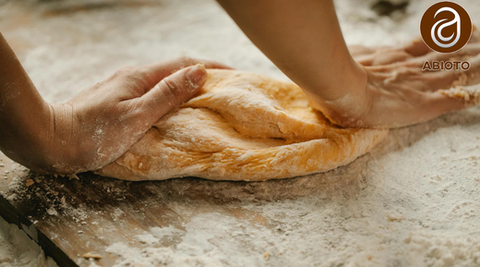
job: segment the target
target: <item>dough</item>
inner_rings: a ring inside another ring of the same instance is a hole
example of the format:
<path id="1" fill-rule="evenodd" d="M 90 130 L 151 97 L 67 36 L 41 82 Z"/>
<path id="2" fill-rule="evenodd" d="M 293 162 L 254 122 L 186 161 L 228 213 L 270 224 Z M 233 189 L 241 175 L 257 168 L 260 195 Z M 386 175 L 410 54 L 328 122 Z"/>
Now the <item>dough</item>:
<path id="1" fill-rule="evenodd" d="M 214 180 L 257 181 L 292 177 L 327 171 L 349 163 L 359 156 L 369 151 L 387 135 L 387 130 L 353 129 L 342 129 L 333 125 L 319 112 L 310 107 L 307 99 L 301 89 L 293 83 L 277 81 L 268 77 L 246 72 L 231 70 L 208 70 L 208 79 L 200 94 L 163 117 L 149 130 L 143 138 L 121 157 L 114 162 L 97 171 L 100 175 L 135 181 L 148 180 L 162 180 L 171 178 L 191 176 Z"/>

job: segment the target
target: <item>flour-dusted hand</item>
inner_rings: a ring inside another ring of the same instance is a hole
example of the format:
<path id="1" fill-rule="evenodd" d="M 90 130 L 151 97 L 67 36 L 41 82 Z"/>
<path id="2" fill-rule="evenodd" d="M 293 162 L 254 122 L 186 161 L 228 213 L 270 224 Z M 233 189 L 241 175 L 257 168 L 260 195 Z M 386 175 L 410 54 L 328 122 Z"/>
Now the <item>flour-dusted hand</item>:
<path id="1" fill-rule="evenodd" d="M 350 47 L 351 54 L 357 62 L 363 65 L 368 78 L 363 90 L 363 97 L 349 98 L 348 95 L 335 101 L 323 101 L 313 96 L 313 105 L 324 113 L 335 123 L 345 127 L 358 127 L 391 128 L 404 126 L 426 121 L 447 112 L 463 109 L 479 103 L 480 89 L 480 32 L 476 31 L 467 45 L 458 52 L 451 54 L 440 54 L 429 49 L 422 40 L 415 41 L 405 46 L 397 48 L 388 47 L 372 48 L 357 46 Z M 469 67 L 466 71 L 457 63 L 457 70 L 429 70 L 424 67 L 432 67 L 433 62 L 448 62 L 469 62 Z"/>
<path id="2" fill-rule="evenodd" d="M 53 123 L 49 136 L 47 150 L 45 154 L 48 158 L 46 170 L 58 173 L 75 173 L 100 168 L 118 158 L 130 147 L 141 138 L 154 123 L 173 108 L 189 99 L 197 93 L 204 83 L 207 77 L 206 68 L 229 68 L 221 64 L 214 62 L 182 58 L 147 66 L 122 68 L 109 78 L 82 92 L 66 103 L 62 104 L 50 104 Z"/>
<path id="3" fill-rule="evenodd" d="M 206 68 L 230 68 L 217 62 L 183 58 L 140 67 L 127 67 L 118 71 L 111 77 L 82 92 L 65 104 L 49 104 L 40 95 L 13 51 L 0 32 L 0 150 L 11 159 L 35 171 L 51 173 L 69 174 L 98 169 L 115 160 L 144 135 L 153 124 L 173 108 L 189 99 L 199 91 L 207 79 Z"/>

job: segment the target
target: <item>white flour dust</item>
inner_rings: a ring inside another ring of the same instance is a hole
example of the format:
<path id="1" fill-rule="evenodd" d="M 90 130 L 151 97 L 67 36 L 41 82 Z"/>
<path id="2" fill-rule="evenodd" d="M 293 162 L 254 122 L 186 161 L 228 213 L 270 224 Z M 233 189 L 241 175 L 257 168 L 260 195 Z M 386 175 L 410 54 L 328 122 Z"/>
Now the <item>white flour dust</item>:
<path id="1" fill-rule="evenodd" d="M 171 266 L 425 266 L 439 267 L 480 265 L 480 108 L 471 108 L 420 125 L 392 131 L 386 141 L 368 155 L 341 169 L 362 180 L 361 187 L 354 187 L 348 198 L 312 194 L 296 199 L 239 203 L 236 207 L 262 216 L 257 220 L 247 220 L 223 213 L 209 212 L 193 215 L 184 222 L 181 229 L 171 226 L 154 228 L 137 236 L 138 241 L 150 246 L 146 249 L 139 249 L 126 242 L 120 242 L 108 247 L 107 252 L 120 257 L 115 266 L 152 266 L 165 264 Z M 131 8 L 125 6 L 50 16 L 40 16 L 41 12 L 59 3 L 47 1 L 33 9 L 9 0 L 0 9 L 0 27 L 43 96 L 49 101 L 65 101 L 84 89 L 109 76 L 122 66 L 146 64 L 175 57 L 184 56 L 213 59 L 240 69 L 269 75 L 275 78 L 285 79 L 284 75 L 257 50 L 214 1 L 202 0 L 158 1 L 159 5 Z M 370 8 L 375 1 L 338 0 L 335 5 L 347 43 L 369 45 L 397 45 L 419 36 L 418 24 L 423 11 L 436 0 L 411 0 L 404 13 L 398 11 L 389 16 L 380 16 Z M 42 266 L 50 263 L 33 241 L 22 239 L 22 233 L 0 219 L 0 266 Z M 476 25 L 480 25 L 480 5 L 478 0 L 457 1 L 469 11 Z M 10 17 L 27 17 L 35 22 L 35 28 L 13 27 Z M 115 211 L 115 217 L 121 218 L 121 211 Z M 179 207 L 188 212 L 193 207 Z M 79 211 L 78 217 L 89 216 Z M 25 15 L 32 12 L 36 13 L 31 18 Z M 398 4 L 404 1 L 391 1 Z"/>
<path id="2" fill-rule="evenodd" d="M 42 249 L 26 235 L 24 231 L 19 229 L 17 226 L 9 224 L 2 218 L 0 216 L 0 267 L 59 267 L 51 258 L 46 258 Z"/>

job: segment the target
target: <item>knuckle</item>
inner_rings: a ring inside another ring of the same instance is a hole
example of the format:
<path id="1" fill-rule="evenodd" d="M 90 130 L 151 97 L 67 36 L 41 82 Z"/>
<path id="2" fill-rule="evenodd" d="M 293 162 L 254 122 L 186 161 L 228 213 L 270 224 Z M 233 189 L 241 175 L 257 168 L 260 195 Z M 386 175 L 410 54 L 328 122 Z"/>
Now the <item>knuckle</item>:
<path id="1" fill-rule="evenodd" d="M 195 61 L 193 58 L 185 56 L 182 56 L 180 59 L 181 62 L 187 64 L 191 63 Z"/>
<path id="2" fill-rule="evenodd" d="M 193 65 L 200 62 L 200 60 L 193 58 L 185 56 L 183 56 L 178 59 L 180 69 L 188 66 Z"/>
<path id="3" fill-rule="evenodd" d="M 182 86 L 180 82 L 177 79 L 167 78 L 161 81 L 164 83 L 164 93 L 167 98 L 177 101 L 180 99 L 180 95 L 182 91 Z"/>
<path id="4" fill-rule="evenodd" d="M 114 76 L 125 77 L 131 76 L 131 75 L 135 73 L 137 68 L 133 66 L 124 66 L 115 72 Z"/>
<path id="5" fill-rule="evenodd" d="M 146 107 L 139 101 L 133 101 L 130 105 L 129 114 L 130 112 L 131 117 L 135 119 L 141 117 L 143 117 L 143 115 L 148 114 L 145 109 Z"/>
<path id="6" fill-rule="evenodd" d="M 113 77 L 116 78 L 122 79 L 129 83 L 133 84 L 135 86 L 140 86 L 140 87 L 145 85 L 145 77 L 144 73 L 141 68 L 137 67 L 130 66 L 126 66 L 121 68 L 115 73 Z"/>
<path id="7" fill-rule="evenodd" d="M 173 94 L 176 94 L 181 89 L 181 85 L 180 84 L 176 79 L 167 78 L 163 80 L 165 85 L 166 85 L 167 90 Z"/>

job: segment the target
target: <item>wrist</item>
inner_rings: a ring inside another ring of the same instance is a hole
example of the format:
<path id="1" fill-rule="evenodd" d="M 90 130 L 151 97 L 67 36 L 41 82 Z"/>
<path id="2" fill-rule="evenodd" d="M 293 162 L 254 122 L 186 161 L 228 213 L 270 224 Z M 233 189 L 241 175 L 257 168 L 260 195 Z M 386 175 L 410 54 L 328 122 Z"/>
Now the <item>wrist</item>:
<path id="1" fill-rule="evenodd" d="M 312 107 L 320 111 L 333 123 L 345 127 L 360 127 L 359 120 L 368 110 L 371 101 L 371 97 L 367 89 L 368 79 L 368 74 L 364 67 L 355 62 L 348 72 L 346 70 L 344 78 L 334 84 L 328 85 L 331 89 L 331 91 L 336 91 L 339 93 L 335 96 L 329 97 L 323 97 L 318 94 L 310 92 L 306 92 L 310 100 Z"/>
<path id="2" fill-rule="evenodd" d="M 38 99 L 41 101 L 34 102 L 29 105 L 15 107 L 22 107 L 18 110 L 13 109 L 0 115 L 0 121 L 5 128 L 0 134 L 1 141 L 0 148 L 5 155 L 15 161 L 33 170 L 44 172 L 48 166 L 48 159 L 45 157 L 47 149 L 47 145 L 53 124 L 52 124 L 50 108 L 47 102 L 42 99 Z"/>
<path id="3" fill-rule="evenodd" d="M 67 103 L 65 104 L 49 104 L 50 114 L 50 128 L 48 134 L 43 142 L 43 155 L 44 159 L 42 171 L 50 173 L 58 173 L 62 174 L 75 173 L 80 170 L 81 162 L 78 157 L 79 153 L 78 145 L 75 139 L 75 121 L 73 107 Z"/>

